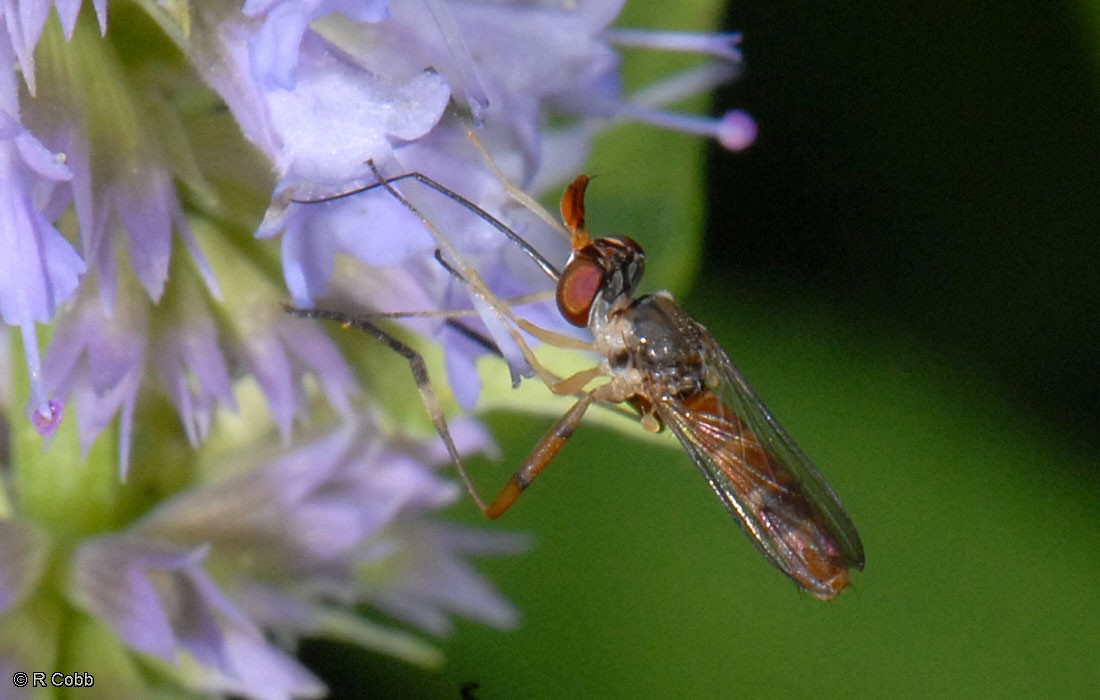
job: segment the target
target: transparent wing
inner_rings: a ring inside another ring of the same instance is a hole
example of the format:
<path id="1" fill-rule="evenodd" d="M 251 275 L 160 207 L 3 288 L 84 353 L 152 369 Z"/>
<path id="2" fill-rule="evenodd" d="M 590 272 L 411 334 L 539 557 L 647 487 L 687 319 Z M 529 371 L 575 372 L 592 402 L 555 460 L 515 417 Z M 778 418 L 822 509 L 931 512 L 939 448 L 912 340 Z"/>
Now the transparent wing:
<path id="1" fill-rule="evenodd" d="M 679 438 L 711 486 L 756 545 L 772 563 L 806 589 L 822 598 L 832 598 L 849 584 L 848 568 L 863 569 L 864 553 L 858 533 L 834 492 L 811 462 L 771 414 L 716 342 L 703 330 L 703 356 L 707 367 L 708 390 L 690 398 L 663 397 L 655 403 L 659 415 Z"/>

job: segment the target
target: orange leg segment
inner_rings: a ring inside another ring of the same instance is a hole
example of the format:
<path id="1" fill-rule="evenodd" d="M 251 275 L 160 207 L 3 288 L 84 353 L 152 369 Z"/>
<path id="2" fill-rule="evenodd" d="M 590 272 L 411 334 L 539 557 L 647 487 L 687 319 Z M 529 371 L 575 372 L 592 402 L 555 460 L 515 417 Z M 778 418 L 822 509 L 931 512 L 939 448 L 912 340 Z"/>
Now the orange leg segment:
<path id="1" fill-rule="evenodd" d="M 541 439 L 523 465 L 518 469 L 489 506 L 482 511 L 490 519 L 497 518 L 510 508 L 522 492 L 548 465 L 572 435 L 588 407 L 595 401 L 598 389 L 585 393 Z"/>

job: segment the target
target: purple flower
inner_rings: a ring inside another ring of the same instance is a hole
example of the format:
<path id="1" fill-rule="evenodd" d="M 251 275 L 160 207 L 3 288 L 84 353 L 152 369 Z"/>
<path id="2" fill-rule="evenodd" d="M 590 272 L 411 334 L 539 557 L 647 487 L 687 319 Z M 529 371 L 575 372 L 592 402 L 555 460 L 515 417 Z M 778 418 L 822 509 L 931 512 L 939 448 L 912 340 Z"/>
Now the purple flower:
<path id="1" fill-rule="evenodd" d="M 178 664 L 187 658 L 191 686 L 258 697 L 317 696 L 323 686 L 284 652 L 267 641 L 266 632 L 291 640 L 309 633 L 378 647 L 420 662 L 438 663 L 438 653 L 414 637 L 347 614 L 342 608 L 362 602 L 437 635 L 450 631 L 449 614 L 461 614 L 502 628 L 515 623 L 516 611 L 462 560 L 466 556 L 517 552 L 524 543 L 513 536 L 487 534 L 426 521 L 423 517 L 459 498 L 459 489 L 427 468 L 422 459 L 446 459 L 445 454 L 410 442 L 396 449 L 370 423 L 352 424 L 265 463 L 239 467 L 241 475 L 194 487 L 163 503 L 125 531 L 92 538 L 81 544 L 73 558 L 70 596 L 81 607 L 105 622 L 128 648 Z M 463 453 L 487 447 L 488 436 L 475 423 L 459 422 L 453 431 Z M 221 586 L 209 578 L 208 567 L 224 572 Z"/>
<path id="2" fill-rule="evenodd" d="M 0 51 L 7 55 L 12 52 L 18 63 L 19 69 L 31 93 L 36 90 L 35 49 L 51 9 L 56 9 L 63 33 L 67 39 L 71 37 L 82 5 L 82 0 L 57 0 L 53 2 L 46 0 L 30 0 L 25 2 L 11 3 L 6 6 L 3 13 L 4 37 L 0 42 L 3 46 Z M 93 0 L 93 5 L 101 32 L 106 31 L 106 0 Z"/>
<path id="3" fill-rule="evenodd" d="M 160 379 L 180 414 L 188 440 L 194 446 L 198 446 L 209 435 L 216 408 L 220 405 L 236 412 L 237 404 L 233 394 L 227 364 L 218 342 L 218 333 L 213 319 L 205 315 L 196 315 L 189 324 L 183 323 L 167 327 L 157 338 L 154 344 L 153 361 Z"/>
<path id="4" fill-rule="evenodd" d="M 327 15 L 338 12 L 345 17 L 359 22 L 372 23 L 381 21 L 388 16 L 388 0 L 363 1 L 315 0 L 308 2 L 280 0 L 247 0 L 242 11 L 246 17 L 263 16 L 263 25 L 249 40 L 249 61 L 259 82 L 270 88 L 292 89 L 296 82 L 296 72 L 301 44 L 311 22 Z"/>
<path id="5" fill-rule="evenodd" d="M 72 295 L 85 268 L 84 263 L 51 222 L 47 211 L 57 183 L 68 181 L 72 176 L 70 169 L 18 122 L 19 106 L 15 74 L 14 57 L 8 44 L 0 40 L 0 194 L 0 250 L 5 251 L 0 257 L 0 315 L 5 323 L 20 326 L 32 387 L 30 414 L 52 415 L 43 386 L 35 324 L 51 320 L 59 305 Z M 0 25 L 7 25 L 8 19 L 0 15 Z"/>
<path id="6" fill-rule="evenodd" d="M 118 308 L 110 316 L 94 297 L 86 294 L 60 321 L 55 330 L 44 362 L 45 388 L 50 395 L 70 396 L 79 429 L 80 446 L 85 456 L 102 430 L 119 415 L 119 454 L 120 474 L 125 475 L 128 469 L 131 438 L 138 389 L 143 375 L 147 352 L 147 341 L 144 329 L 148 309 L 139 299 Z"/>
<path id="7" fill-rule="evenodd" d="M 243 694 L 257 698 L 320 697 L 324 692 L 323 684 L 287 654 L 270 645 L 259 628 L 225 596 L 202 567 L 208 551 L 203 547 L 189 550 L 125 535 L 109 535 L 92 539 L 81 546 L 73 557 L 72 598 L 80 606 L 110 626 L 127 647 L 175 664 L 185 653 L 194 664 L 189 681 L 195 690 Z"/>
<path id="8" fill-rule="evenodd" d="M 306 412 L 309 402 L 304 385 L 307 376 L 315 376 L 320 383 L 327 399 L 336 408 L 345 414 L 350 412 L 350 395 L 357 393 L 358 385 L 346 363 L 330 339 L 313 324 L 291 317 L 278 308 L 268 309 L 261 326 L 256 319 L 241 328 L 237 346 L 239 364 L 248 368 L 264 394 L 276 425 L 284 439 L 289 439 L 294 418 Z"/>
<path id="9" fill-rule="evenodd" d="M 61 302 L 74 294 L 79 276 L 88 269 L 103 309 L 99 312 L 85 307 L 93 303 L 88 293 L 62 324 L 69 330 L 51 341 L 44 370 L 39 371 L 33 329 L 23 331 L 33 385 L 31 409 L 44 430 L 55 430 L 58 413 L 49 409 L 75 392 L 82 447 L 86 449 L 119 412 L 122 441 L 120 463 L 125 471 L 136 390 L 145 370 L 147 309 L 131 295 L 130 274 L 138 281 L 152 302 L 161 298 L 168 276 L 174 230 L 196 261 L 196 272 L 216 297 L 218 287 L 185 219 L 165 156 L 133 96 L 127 93 L 121 65 L 89 25 L 67 18 L 64 31 L 69 43 L 48 27 L 41 37 L 38 68 L 46 76 L 35 95 L 19 107 L 42 140 L 64 160 L 63 174 L 60 160 L 39 156 L 39 163 L 52 164 L 55 179 L 65 179 L 65 186 L 38 190 L 43 210 L 53 219 L 71 205 L 81 234 L 81 257 L 51 226 L 38 248 L 52 257 L 47 278 L 54 286 L 48 295 L 35 291 L 31 251 L 3 258 L 19 265 L 19 272 L 4 276 L 19 288 L 0 289 L 0 304 L 5 305 L 5 320 L 12 322 L 6 307 L 15 300 L 36 300 L 33 319 L 42 322 L 53 320 Z M 131 127 L 123 146 L 103 141 L 104 134 Z M 76 365 L 83 348 L 96 374 L 94 381 Z M 77 58 L 73 46 L 84 48 L 102 63 L 90 67 L 87 54 Z M 109 98 L 88 88 L 92 85 L 114 90 Z M 120 251 L 126 254 L 130 268 L 119 269 Z M 124 298 L 119 301 L 119 274 L 124 275 Z M 98 339 L 99 324 L 110 332 Z M 113 85 L 108 78 L 119 78 L 121 85 Z"/>
<path id="10" fill-rule="evenodd" d="M 293 89 L 286 89 L 288 69 L 274 68 L 270 59 L 260 64 L 253 62 L 273 52 L 254 48 L 274 41 L 265 30 L 267 23 L 259 26 L 243 17 L 216 17 L 210 9 L 201 18 L 218 23 L 215 43 L 193 44 L 193 59 L 208 65 L 208 80 L 232 109 L 245 135 L 267 155 L 281 181 L 278 190 L 296 182 L 341 183 L 362 175 L 365 159 L 384 160 L 394 140 L 412 141 L 424 135 L 438 120 L 449 97 L 448 87 L 440 77 L 420 70 L 402 76 L 376 74 L 363 69 L 356 60 L 311 29 L 303 30 L 300 40 L 279 45 L 288 54 L 285 61 L 293 65 Z M 292 3 L 277 3 L 271 12 L 281 12 Z M 272 82 L 272 74 L 283 77 Z"/>
<path id="11" fill-rule="evenodd" d="M 505 287 L 522 295 L 545 283 L 526 261 L 514 259 L 492 274 L 499 280 L 468 301 L 456 297 L 456 282 L 432 260 L 439 243 L 385 192 L 319 206 L 289 204 L 289 199 L 331 194 L 370 180 L 369 159 L 389 173 L 419 170 L 455 188 L 512 226 L 524 226 L 536 245 L 552 254 L 562 241 L 505 211 L 512 204 L 495 176 L 472 153 L 461 121 L 442 114 L 454 94 L 485 124 L 481 137 L 516 182 L 542 181 L 582 156 L 601 119 L 630 118 L 711 134 L 738 149 L 751 140 L 751 123 L 739 118 L 714 122 L 659 113 L 657 106 L 706 89 L 734 73 L 736 35 L 700 36 L 606 29 L 622 3 L 592 0 L 571 9 L 469 3 L 429 3 L 251 2 L 241 14 L 217 5 L 202 5 L 189 19 L 193 31 L 164 25 L 206 82 L 222 96 L 243 131 L 269 161 L 278 180 L 272 205 L 257 233 L 264 238 L 282 232 L 282 270 L 293 301 L 300 305 L 347 294 L 333 280 L 337 255 L 347 254 L 369 265 L 392 268 L 395 288 L 421 287 L 427 308 L 477 308 L 483 318 L 470 324 L 504 353 L 517 376 L 528 371 L 498 309 L 485 305 L 485 295 Z M 72 3 L 59 3 L 62 31 L 43 29 L 47 3 L 26 3 L 6 63 L 18 60 L 29 80 L 47 74 L 33 97 L 20 106 L 11 70 L 6 90 L 9 115 L 23 112 L 35 123 L 35 137 L 10 122 L 10 135 L 64 154 L 64 166 L 44 148 L 16 148 L 36 176 L 67 182 L 63 187 L 28 186 L 7 190 L 20 201 L 6 210 L 28 214 L 8 227 L 11 236 L 49 257 L 49 265 L 19 265 L 0 292 L 4 319 L 22 327 L 34 392 L 30 409 L 46 431 L 59 417 L 44 385 L 79 390 L 78 384 L 41 376 L 33 323 L 50 321 L 88 268 L 108 317 L 118 301 L 120 276 L 132 272 L 153 304 L 165 293 L 174 236 L 190 251 L 196 273 L 214 300 L 221 299 L 225 277 L 214 273 L 181 202 L 178 181 L 197 193 L 200 212 L 212 186 L 194 162 L 176 159 L 184 127 L 160 108 L 144 110 L 132 88 L 137 79 L 98 35 L 106 29 L 103 5 L 97 5 L 98 34 L 90 21 L 78 21 Z M 159 356 L 155 365 L 194 443 L 207 433 L 212 409 L 237 405 L 227 387 L 233 378 L 221 358 L 245 357 L 244 366 L 258 378 L 285 437 L 307 407 L 280 341 L 258 335 L 214 338 L 211 323 L 192 318 L 163 338 L 201 338 L 206 359 Z M 619 93 L 617 45 L 695 52 L 720 59 L 625 99 Z M 467 212 L 425 204 L 464 257 L 473 260 L 510 245 Z M 101 383 L 83 399 L 95 418 L 83 420 L 85 448 L 134 388 Z M 471 405 L 477 394 L 476 377 L 465 369 L 487 345 L 459 340 L 463 357 L 447 357 L 463 405 Z M 568 136 L 572 144 L 544 158 L 542 115 L 555 112 L 578 125 L 544 137 Z M 71 202 L 76 212 L 82 252 L 78 257 L 49 222 Z M 329 399 L 343 411 L 348 376 L 326 359 L 321 376 Z M 361 308 L 392 311 L 385 294 L 355 301 Z M 420 323 L 434 338 L 455 337 L 453 324 Z M 27 48 L 38 42 L 43 58 L 31 65 Z M 126 131 L 123 149 L 104 137 Z M 382 238 L 364 231 L 402 231 Z"/>
<path id="12" fill-rule="evenodd" d="M 544 181 L 537 171 L 542 161 L 542 116 L 549 110 L 576 120 L 569 147 L 557 150 L 583 155 L 592 136 L 606 119 L 630 118 L 720 137 L 740 148 L 752 139 L 743 123 L 674 115 L 657 110 L 659 106 L 705 90 L 735 74 L 738 35 L 701 36 L 604 29 L 619 11 L 620 2 L 589 2 L 567 9 L 460 3 L 404 3 L 391 7 L 392 16 L 349 32 L 318 32 L 353 57 L 348 65 L 376 79 L 407 81 L 445 78 L 443 85 L 465 96 L 472 112 L 485 121 L 479 135 L 515 182 Z M 446 234 L 446 242 L 428 233 L 390 193 L 380 190 L 317 204 L 291 203 L 351 191 L 375 178 L 362 164 L 370 159 L 388 175 L 420 171 L 517 229 L 551 259 L 565 260 L 568 248 L 556 231 L 519 213 L 494 172 L 478 159 L 465 134 L 466 124 L 452 117 L 439 118 L 435 102 L 422 100 L 420 111 L 432 131 L 409 143 L 376 147 L 370 144 L 339 151 L 341 163 L 325 162 L 323 178 L 296 167 L 282 168 L 278 195 L 257 234 L 264 237 L 282 232 L 284 276 L 297 306 L 325 303 L 380 312 L 416 309 L 476 310 L 481 319 L 463 324 L 492 342 L 508 361 L 514 377 L 530 372 L 498 309 L 486 304 L 486 295 L 517 296 L 547 289 L 546 277 L 505 238 L 467 210 L 412 182 L 400 187 Z M 700 53 L 720 59 L 651 86 L 626 101 L 618 88 L 619 58 L 611 43 Z M 473 362 L 487 347 L 466 338 L 446 344 L 448 374 L 461 405 L 473 405 L 479 389 Z M 438 248 L 461 269 L 491 270 L 485 286 L 474 294 L 434 260 Z M 359 281 L 334 278 L 338 254 L 350 255 L 368 266 L 359 276 L 377 281 L 365 294 Z M 406 324 L 438 340 L 460 337 L 452 324 L 415 320 Z M 546 306 L 540 316 L 546 327 L 565 333 L 575 332 Z M 563 160 L 554 156 L 541 169 L 563 177 Z M 299 49 L 304 57 L 312 50 L 308 34 Z M 297 154 L 297 145 L 284 140 L 283 151 Z M 322 144 L 310 144 L 307 150 L 325 152 Z M 278 90 L 264 92 L 272 105 Z M 470 103 L 487 99 L 485 110 Z"/>

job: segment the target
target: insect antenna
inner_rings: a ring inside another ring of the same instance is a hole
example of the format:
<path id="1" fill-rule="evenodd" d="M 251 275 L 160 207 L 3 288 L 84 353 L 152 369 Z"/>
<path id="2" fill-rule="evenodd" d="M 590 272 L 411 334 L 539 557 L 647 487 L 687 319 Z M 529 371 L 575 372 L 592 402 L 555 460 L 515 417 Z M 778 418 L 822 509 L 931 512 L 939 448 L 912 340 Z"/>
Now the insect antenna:
<path id="1" fill-rule="evenodd" d="M 506 224 L 482 207 L 455 191 L 419 172 L 411 172 L 387 178 L 382 175 L 372 160 L 367 163 L 377 180 L 367 185 L 331 195 L 310 199 L 291 198 L 292 202 L 302 204 L 313 204 L 331 202 L 383 188 L 387 190 L 408 208 L 411 204 L 391 186 L 406 180 L 413 180 L 446 197 L 484 221 L 506 237 L 526 255 L 552 280 L 556 282 L 560 277 L 560 270 L 526 240 Z M 417 216 L 422 218 L 419 212 L 411 209 Z M 527 207 L 526 202 L 519 202 Z M 556 223 L 554 228 L 561 228 Z M 507 187 L 512 186 L 505 181 Z"/>

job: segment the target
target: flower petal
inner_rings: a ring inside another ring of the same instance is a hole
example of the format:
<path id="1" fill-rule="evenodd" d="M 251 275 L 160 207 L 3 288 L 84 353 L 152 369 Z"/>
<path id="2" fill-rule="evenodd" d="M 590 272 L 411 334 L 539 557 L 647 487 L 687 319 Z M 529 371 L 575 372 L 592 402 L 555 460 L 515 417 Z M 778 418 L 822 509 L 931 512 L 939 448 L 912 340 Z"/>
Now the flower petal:
<path id="1" fill-rule="evenodd" d="M 190 443 L 195 447 L 205 439 L 209 432 L 215 408 L 219 405 L 236 411 L 236 402 L 233 395 L 227 365 L 218 343 L 217 332 L 212 317 L 202 316 L 194 319 L 185 326 L 173 326 L 165 330 L 156 341 L 153 359 L 161 380 L 177 407 Z"/>
<path id="2" fill-rule="evenodd" d="M 35 589 L 47 563 L 49 550 L 48 538 L 41 529 L 29 523 L 9 519 L 0 521 L 0 615 L 17 605 L 29 593 Z"/>
<path id="3" fill-rule="evenodd" d="M 74 601 L 108 624 L 123 641 L 138 650 L 174 663 L 178 649 L 178 642 L 170 618 L 171 613 L 161 599 L 150 575 L 153 571 L 179 572 L 195 565 L 202 556 L 201 550 L 183 550 L 160 547 L 120 535 L 109 535 L 87 541 L 79 547 L 73 558 L 73 579 L 71 593 Z"/>
<path id="4" fill-rule="evenodd" d="M 317 37 L 307 34 L 304 40 L 298 81 L 295 91 L 274 90 L 266 95 L 273 126 L 281 139 L 282 147 L 276 158 L 277 170 L 308 182 L 338 183 L 363 176 L 366 159 L 383 160 L 389 150 L 389 137 L 410 140 L 423 136 L 438 120 L 450 96 L 449 87 L 441 76 L 432 72 L 424 72 L 403 83 L 396 83 L 371 74 L 348 61 Z"/>

